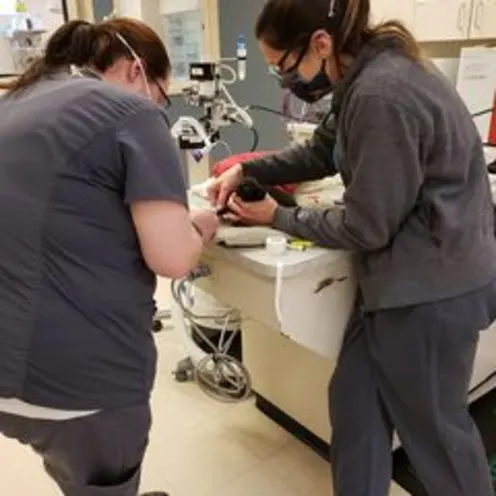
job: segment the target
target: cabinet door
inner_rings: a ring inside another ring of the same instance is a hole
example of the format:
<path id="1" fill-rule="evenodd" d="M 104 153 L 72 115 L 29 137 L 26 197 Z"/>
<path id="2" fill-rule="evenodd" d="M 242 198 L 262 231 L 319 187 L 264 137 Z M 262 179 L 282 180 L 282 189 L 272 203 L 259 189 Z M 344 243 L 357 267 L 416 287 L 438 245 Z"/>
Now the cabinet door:
<path id="1" fill-rule="evenodd" d="M 414 20 L 414 9 L 416 0 L 371 0 L 371 10 L 372 20 L 374 24 L 393 19 L 401 21 L 409 28 L 413 28 Z"/>
<path id="2" fill-rule="evenodd" d="M 469 34 L 472 0 L 416 0 L 415 11 L 415 33 L 418 39 L 423 42 L 432 41 L 457 40 L 467 39 Z"/>
<path id="3" fill-rule="evenodd" d="M 473 39 L 496 38 L 496 0 L 473 0 L 472 14 L 472 18 L 470 30 L 470 38 Z"/>

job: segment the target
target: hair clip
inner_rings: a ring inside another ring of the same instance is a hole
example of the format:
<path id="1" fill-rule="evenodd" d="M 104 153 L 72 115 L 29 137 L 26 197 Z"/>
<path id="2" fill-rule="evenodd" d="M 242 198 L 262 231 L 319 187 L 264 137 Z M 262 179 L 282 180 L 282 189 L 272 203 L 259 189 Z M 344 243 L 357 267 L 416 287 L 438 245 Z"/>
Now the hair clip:
<path id="1" fill-rule="evenodd" d="M 74 77 L 82 77 L 83 75 L 81 68 L 74 64 L 71 64 L 69 67 L 70 75 Z"/>
<path id="2" fill-rule="evenodd" d="M 336 6 L 337 0 L 330 0 L 329 10 L 328 17 L 331 18 L 335 16 L 336 12 Z"/>

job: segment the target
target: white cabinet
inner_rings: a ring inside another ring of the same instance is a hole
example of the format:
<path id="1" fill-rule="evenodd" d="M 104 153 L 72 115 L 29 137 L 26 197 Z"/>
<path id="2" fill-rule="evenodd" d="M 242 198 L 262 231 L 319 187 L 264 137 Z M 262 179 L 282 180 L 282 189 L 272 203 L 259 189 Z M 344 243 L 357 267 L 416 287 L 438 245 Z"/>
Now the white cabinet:
<path id="1" fill-rule="evenodd" d="M 473 0 L 471 20 L 470 31 L 470 39 L 477 39 L 496 38 L 496 0 Z"/>
<path id="2" fill-rule="evenodd" d="M 472 6 L 472 0 L 416 0 L 414 17 L 415 17 L 414 31 L 417 38 L 420 42 L 441 41 L 458 40 L 467 39 L 469 35 Z"/>
<path id="3" fill-rule="evenodd" d="M 374 24 L 393 19 L 403 22 L 407 27 L 412 28 L 414 24 L 414 12 L 416 0 L 371 0 L 371 10 L 372 20 Z"/>

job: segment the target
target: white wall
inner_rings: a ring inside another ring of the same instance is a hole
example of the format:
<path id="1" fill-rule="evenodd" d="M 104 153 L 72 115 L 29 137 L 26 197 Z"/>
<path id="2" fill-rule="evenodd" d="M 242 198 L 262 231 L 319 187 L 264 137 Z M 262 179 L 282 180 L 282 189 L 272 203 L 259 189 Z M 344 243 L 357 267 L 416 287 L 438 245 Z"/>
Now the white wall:
<path id="1" fill-rule="evenodd" d="M 448 79 L 451 83 L 452 82 L 455 86 L 457 77 L 459 62 L 459 58 L 449 57 L 444 58 L 432 58 L 433 61 L 437 66 L 444 74 Z"/>

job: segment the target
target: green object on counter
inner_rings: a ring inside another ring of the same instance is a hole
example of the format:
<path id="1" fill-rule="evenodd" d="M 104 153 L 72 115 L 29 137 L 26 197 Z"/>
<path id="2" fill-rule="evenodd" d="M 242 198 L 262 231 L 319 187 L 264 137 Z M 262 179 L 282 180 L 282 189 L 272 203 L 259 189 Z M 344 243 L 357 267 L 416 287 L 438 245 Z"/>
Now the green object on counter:
<path id="1" fill-rule="evenodd" d="M 24 1 L 20 0 L 17 0 L 16 5 L 16 12 L 19 13 L 27 13 L 28 11 L 27 7 Z"/>

